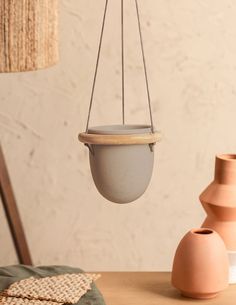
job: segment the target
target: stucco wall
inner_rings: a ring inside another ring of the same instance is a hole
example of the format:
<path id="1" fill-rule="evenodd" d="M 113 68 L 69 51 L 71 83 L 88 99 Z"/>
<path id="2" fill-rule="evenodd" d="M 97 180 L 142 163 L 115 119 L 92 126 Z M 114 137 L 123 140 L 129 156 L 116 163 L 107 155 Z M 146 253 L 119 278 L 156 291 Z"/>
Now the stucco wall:
<path id="1" fill-rule="evenodd" d="M 95 62 L 104 0 L 60 0 L 60 38 L 61 60 L 59 65 L 51 69 L 30 73 L 0 75 L 0 134 L 23 221 L 35 264 L 65 264 L 83 267 L 88 270 L 170 270 L 174 252 L 179 240 L 186 231 L 201 224 L 204 214 L 198 200 L 198 195 L 213 176 L 214 154 L 221 152 L 232 152 L 236 150 L 235 128 L 236 98 L 236 2 L 231 0 L 220 1 L 188 0 L 156 0 L 140 1 L 141 17 L 156 127 L 164 132 L 162 143 L 157 145 L 155 167 L 152 181 L 146 194 L 134 204 L 120 206 L 108 202 L 99 195 L 93 184 L 88 164 L 88 151 L 77 140 L 78 131 L 84 130 Z M 112 0 L 110 5 L 101 64 L 99 72 L 94 109 L 91 120 L 94 124 L 120 122 L 120 88 L 119 1 Z M 126 1 L 126 29 L 127 117 L 129 122 L 148 122 L 144 81 L 135 18 L 134 1 Z M 16 262 L 6 223 L 1 209 L 0 252 L 0 265 Z"/>

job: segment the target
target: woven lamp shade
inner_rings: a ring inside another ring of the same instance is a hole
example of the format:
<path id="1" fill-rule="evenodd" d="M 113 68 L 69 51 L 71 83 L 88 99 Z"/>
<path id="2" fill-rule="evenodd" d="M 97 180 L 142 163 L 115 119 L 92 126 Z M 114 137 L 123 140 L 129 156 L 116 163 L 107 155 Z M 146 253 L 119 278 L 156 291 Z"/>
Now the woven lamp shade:
<path id="1" fill-rule="evenodd" d="M 0 0 L 0 72 L 19 72 L 35 70 L 46 68 L 55 64 L 58 60 L 58 0 Z"/>

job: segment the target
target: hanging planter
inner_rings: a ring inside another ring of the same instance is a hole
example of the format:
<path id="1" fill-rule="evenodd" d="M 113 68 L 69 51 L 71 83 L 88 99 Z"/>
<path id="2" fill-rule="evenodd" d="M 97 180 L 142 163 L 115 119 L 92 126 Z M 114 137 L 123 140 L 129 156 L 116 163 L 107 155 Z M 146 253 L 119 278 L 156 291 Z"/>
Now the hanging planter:
<path id="1" fill-rule="evenodd" d="M 35 70 L 49 67 L 55 64 L 58 60 L 58 33 L 57 29 L 58 21 L 58 0 L 0 0 L 0 72 L 19 72 Z"/>
<path id="2" fill-rule="evenodd" d="M 90 128 L 87 133 L 80 134 L 79 138 L 81 142 L 86 143 L 90 151 L 90 165 L 93 179 L 98 190 L 105 198 L 113 202 L 120 203 L 126 203 L 131 202 L 139 198 L 145 191 L 149 184 L 152 174 L 154 158 L 154 153 L 152 145 L 158 140 L 158 134 L 151 132 L 151 127 L 142 125 L 113 125 L 111 126 L 102 126 Z"/>
<path id="3" fill-rule="evenodd" d="M 107 10 L 108 0 L 106 0 L 99 46 L 91 97 L 90 102 L 87 123 L 85 132 L 79 134 L 79 140 L 89 148 L 90 162 L 90 166 L 94 182 L 99 192 L 108 200 L 117 203 L 128 203 L 137 199 L 144 193 L 148 186 L 152 175 L 154 159 L 154 145 L 160 138 L 160 134 L 155 132 L 153 122 L 150 96 L 148 84 L 147 72 L 141 31 L 139 11 L 137 0 L 135 0 L 143 62 L 144 67 L 150 118 L 151 125 L 129 125 L 125 124 L 125 101 L 124 78 L 124 22 L 123 18 L 124 14 L 123 4 L 123 0 L 121 0 L 121 15 L 122 73 L 122 125 L 114 125 L 89 127 L 90 117 L 93 103 L 93 99 L 98 69 L 105 22 Z"/>

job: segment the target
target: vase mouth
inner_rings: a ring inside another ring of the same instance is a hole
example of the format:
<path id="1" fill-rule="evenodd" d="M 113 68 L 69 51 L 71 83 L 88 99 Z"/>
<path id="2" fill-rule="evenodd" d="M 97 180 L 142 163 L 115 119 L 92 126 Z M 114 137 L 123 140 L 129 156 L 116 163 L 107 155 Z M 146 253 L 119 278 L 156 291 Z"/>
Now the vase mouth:
<path id="1" fill-rule="evenodd" d="M 214 233 L 215 232 L 211 229 L 207 228 L 200 228 L 196 229 L 192 229 L 191 232 L 192 234 L 201 235 L 209 235 Z"/>
<path id="2" fill-rule="evenodd" d="M 220 184 L 236 184 L 236 154 L 221 154 L 216 156 L 215 169 L 215 176 L 214 180 L 218 182 Z"/>
<path id="3" fill-rule="evenodd" d="M 216 156 L 218 159 L 226 161 L 236 162 L 236 154 L 220 154 Z"/>
<path id="4" fill-rule="evenodd" d="M 126 125 L 119 124 L 121 125 L 106 125 L 91 127 L 88 129 L 88 133 L 91 134 L 97 134 L 112 135 L 116 135 L 135 134 L 142 134 L 151 133 L 152 131 L 151 126 L 149 125 L 129 124 L 131 125 L 125 124 Z"/>

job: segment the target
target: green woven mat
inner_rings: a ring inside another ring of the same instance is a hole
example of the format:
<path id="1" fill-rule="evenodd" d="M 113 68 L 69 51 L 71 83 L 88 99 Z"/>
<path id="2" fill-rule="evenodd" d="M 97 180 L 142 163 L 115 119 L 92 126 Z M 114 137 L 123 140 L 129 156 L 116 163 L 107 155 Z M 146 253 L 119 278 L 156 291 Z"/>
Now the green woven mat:
<path id="1" fill-rule="evenodd" d="M 39 278 L 56 275 L 68 273 L 79 273 L 84 272 L 78 268 L 74 268 L 66 266 L 49 266 L 33 267 L 21 265 L 16 265 L 14 266 L 0 267 L 0 292 L 7 288 L 13 283 L 32 276 Z M 77 304 L 80 305 L 105 305 L 104 299 L 94 283 L 92 285 L 92 289 L 85 294 L 80 300 Z"/>

